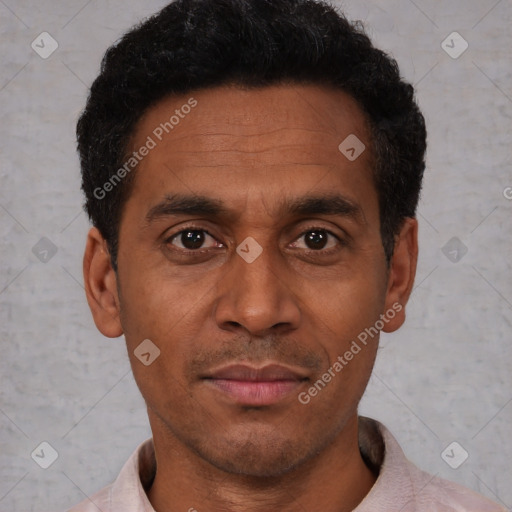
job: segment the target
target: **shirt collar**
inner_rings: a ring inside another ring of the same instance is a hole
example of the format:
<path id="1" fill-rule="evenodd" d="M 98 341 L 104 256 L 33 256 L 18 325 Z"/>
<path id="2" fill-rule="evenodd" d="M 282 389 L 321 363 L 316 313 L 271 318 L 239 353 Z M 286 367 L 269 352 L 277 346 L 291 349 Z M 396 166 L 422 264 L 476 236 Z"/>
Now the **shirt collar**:
<path id="1" fill-rule="evenodd" d="M 359 417 L 359 441 L 362 457 L 371 469 L 378 468 L 378 477 L 373 487 L 353 512 L 374 512 L 378 510 L 397 510 L 403 512 L 409 512 L 417 510 L 413 498 L 415 494 L 409 470 L 409 462 L 398 443 L 386 427 L 376 420 L 364 417 Z"/>

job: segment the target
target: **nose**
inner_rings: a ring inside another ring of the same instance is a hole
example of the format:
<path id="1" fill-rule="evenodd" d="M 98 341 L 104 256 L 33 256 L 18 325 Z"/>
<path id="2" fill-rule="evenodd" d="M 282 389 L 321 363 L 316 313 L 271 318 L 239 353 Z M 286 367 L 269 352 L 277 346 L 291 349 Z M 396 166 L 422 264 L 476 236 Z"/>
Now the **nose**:
<path id="1" fill-rule="evenodd" d="M 273 254 L 271 249 L 263 249 L 260 255 L 255 259 L 245 258 L 238 253 L 234 254 L 230 263 L 230 267 L 217 287 L 218 295 L 215 308 L 215 317 L 217 324 L 221 329 L 233 331 L 244 329 L 254 336 L 262 336 L 294 330 L 300 325 L 301 313 L 295 287 L 289 281 L 288 273 L 278 254 Z"/>

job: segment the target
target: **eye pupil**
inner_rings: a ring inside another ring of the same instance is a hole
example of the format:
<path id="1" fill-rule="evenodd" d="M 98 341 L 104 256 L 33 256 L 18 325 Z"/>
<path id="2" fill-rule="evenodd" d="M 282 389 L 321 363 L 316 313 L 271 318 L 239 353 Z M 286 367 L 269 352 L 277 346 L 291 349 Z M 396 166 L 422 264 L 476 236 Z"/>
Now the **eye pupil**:
<path id="1" fill-rule="evenodd" d="M 324 248 L 327 242 L 327 234 L 322 231 L 311 231 L 306 234 L 305 239 L 308 246 L 312 249 L 320 249 Z"/>
<path id="2" fill-rule="evenodd" d="M 181 241 L 184 247 L 188 249 L 196 249 L 201 247 L 204 242 L 204 232 L 197 230 L 187 230 L 182 233 L 181 237 Z"/>

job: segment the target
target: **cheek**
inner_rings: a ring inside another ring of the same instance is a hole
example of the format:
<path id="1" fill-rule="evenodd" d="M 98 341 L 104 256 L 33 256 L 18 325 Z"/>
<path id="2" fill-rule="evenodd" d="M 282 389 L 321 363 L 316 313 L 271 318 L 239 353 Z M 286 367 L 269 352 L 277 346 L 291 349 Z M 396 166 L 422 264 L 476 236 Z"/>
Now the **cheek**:
<path id="1" fill-rule="evenodd" d="M 317 386 L 308 391 L 308 395 L 323 394 L 322 403 L 348 399 L 358 401 L 365 388 L 373 366 L 378 346 L 379 334 L 380 329 L 375 328 L 383 310 L 385 298 L 385 281 L 376 270 L 373 276 L 367 267 L 366 272 L 353 272 L 336 281 L 324 282 L 320 300 L 308 300 L 308 309 L 313 322 L 316 341 L 328 355 L 329 362 L 323 373 L 317 376 Z"/>
<path id="2" fill-rule="evenodd" d="M 186 359 L 190 357 L 188 340 L 195 338 L 192 318 L 186 316 L 186 306 L 176 296 L 160 287 L 157 291 L 147 282 L 139 288 L 132 290 L 138 292 L 131 302 L 125 298 L 125 306 L 123 314 L 123 322 L 124 334 L 133 374 L 140 391 L 149 407 L 156 411 L 159 404 L 170 400 L 175 408 L 185 400 L 182 392 L 186 387 L 184 371 Z"/>
<path id="3" fill-rule="evenodd" d="M 307 312 L 317 324 L 317 329 L 325 335 L 326 339 L 334 340 L 334 349 L 336 346 L 336 340 L 345 340 L 355 339 L 361 332 L 375 324 L 383 310 L 385 299 L 385 281 L 380 274 L 371 276 L 369 271 L 360 275 L 355 270 L 339 278 L 323 282 L 321 288 L 315 286 L 309 289 L 306 294 Z M 342 349 L 343 344 L 337 348 Z"/>
<path id="4" fill-rule="evenodd" d="M 121 276 L 120 283 L 121 320 L 125 336 L 129 345 L 139 339 L 151 338 L 155 343 L 166 345 L 168 337 L 178 339 L 176 333 L 183 330 L 187 324 L 187 318 L 195 315 L 200 307 L 201 299 L 205 292 L 201 293 L 196 287 L 181 283 L 174 279 L 169 278 L 156 270 L 139 268 L 132 271 L 129 269 L 125 272 L 126 276 Z"/>
<path id="5" fill-rule="evenodd" d="M 335 410 L 346 408 L 350 409 L 356 406 L 364 392 L 371 374 L 377 352 L 379 339 L 379 330 L 374 327 L 380 316 L 382 300 L 375 300 L 375 294 L 358 294 L 352 293 L 349 300 L 340 300 L 338 304 L 317 311 L 316 333 L 317 341 L 323 351 L 327 353 L 328 361 L 320 373 L 316 375 L 303 396 L 303 401 L 311 400 L 320 409 L 334 407 Z"/>
<path id="6" fill-rule="evenodd" d="M 200 317 L 206 314 L 204 307 L 208 296 L 204 289 L 199 290 L 194 286 L 188 286 L 151 269 L 131 269 L 126 266 L 120 280 L 121 321 L 134 376 L 144 397 L 149 400 L 151 396 L 158 396 L 166 389 L 183 388 L 185 376 L 183 374 L 186 360 L 190 358 L 198 339 L 197 331 L 204 322 Z"/>

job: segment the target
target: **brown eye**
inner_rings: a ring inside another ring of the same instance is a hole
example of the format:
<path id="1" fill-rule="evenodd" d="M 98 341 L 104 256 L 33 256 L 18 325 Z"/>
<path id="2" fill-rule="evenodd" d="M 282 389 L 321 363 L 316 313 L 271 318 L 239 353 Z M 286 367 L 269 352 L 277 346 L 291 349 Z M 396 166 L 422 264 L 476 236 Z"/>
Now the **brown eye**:
<path id="1" fill-rule="evenodd" d="M 310 249 L 319 250 L 323 249 L 327 243 L 328 237 L 327 233 L 322 231 L 311 231 L 305 234 L 305 240 L 306 244 Z"/>
<path id="2" fill-rule="evenodd" d="M 329 249 L 336 246 L 336 244 L 340 242 L 339 238 L 330 232 L 324 229 L 311 229 L 299 235 L 300 236 L 294 244 L 295 248 L 302 248 L 314 251 L 319 251 L 325 249 Z M 299 243 L 298 240 L 304 240 L 304 243 Z"/>
<path id="3" fill-rule="evenodd" d="M 186 231 L 182 232 L 180 240 L 183 246 L 188 249 L 197 249 L 201 247 L 204 242 L 205 237 L 203 232 L 194 230 L 195 231 Z"/>
<path id="4" fill-rule="evenodd" d="M 170 238 L 167 242 L 179 248 L 193 251 L 198 249 L 205 248 L 203 245 L 207 239 L 211 239 L 214 242 L 216 242 L 212 236 L 204 230 L 198 229 L 188 229 L 178 232 Z M 214 245 L 210 245 L 210 247 L 215 247 L 215 243 Z"/>

